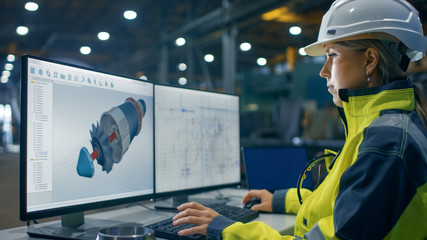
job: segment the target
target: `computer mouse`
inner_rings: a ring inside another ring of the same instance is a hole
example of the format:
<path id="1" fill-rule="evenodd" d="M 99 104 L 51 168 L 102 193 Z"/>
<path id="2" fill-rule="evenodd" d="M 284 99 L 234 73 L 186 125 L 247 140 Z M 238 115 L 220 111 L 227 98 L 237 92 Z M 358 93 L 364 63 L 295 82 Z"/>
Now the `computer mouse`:
<path id="1" fill-rule="evenodd" d="M 252 198 L 252 199 L 245 203 L 244 202 L 243 208 L 247 209 L 251 209 L 253 205 L 260 204 L 261 202 L 261 200 L 255 197 Z"/>

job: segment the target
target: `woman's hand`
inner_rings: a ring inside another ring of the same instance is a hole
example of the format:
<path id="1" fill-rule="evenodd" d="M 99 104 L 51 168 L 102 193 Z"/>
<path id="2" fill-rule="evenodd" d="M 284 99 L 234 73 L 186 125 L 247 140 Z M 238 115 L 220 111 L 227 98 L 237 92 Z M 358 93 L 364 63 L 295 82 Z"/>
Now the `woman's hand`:
<path id="1" fill-rule="evenodd" d="M 189 203 L 185 203 L 181 205 L 177 208 L 181 212 L 176 215 L 173 219 L 173 225 L 178 225 L 188 223 L 192 224 L 196 224 L 197 226 L 188 229 L 182 230 L 177 234 L 181 236 L 187 235 L 198 234 L 206 235 L 207 227 L 212 220 L 214 218 L 219 215 L 217 212 L 200 204 L 196 202 L 191 202 Z"/>
<path id="2" fill-rule="evenodd" d="M 260 199 L 261 203 L 259 204 L 254 205 L 251 209 L 251 210 L 268 212 L 272 212 L 272 202 L 273 194 L 266 190 L 251 190 L 244 196 L 242 200 L 242 204 L 246 203 L 254 197 Z"/>

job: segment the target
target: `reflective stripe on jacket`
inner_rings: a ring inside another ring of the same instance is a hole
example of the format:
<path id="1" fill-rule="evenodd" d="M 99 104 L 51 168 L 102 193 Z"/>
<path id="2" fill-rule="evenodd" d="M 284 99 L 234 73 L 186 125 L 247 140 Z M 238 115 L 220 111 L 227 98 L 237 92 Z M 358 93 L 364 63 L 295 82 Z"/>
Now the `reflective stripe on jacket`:
<path id="1" fill-rule="evenodd" d="M 214 219 L 207 229 L 207 238 L 231 240 L 238 239 L 423 239 L 427 238 L 427 132 L 414 110 L 414 94 L 411 80 L 399 80 L 384 86 L 375 88 L 348 90 L 340 90 L 340 96 L 343 101 L 342 119 L 346 129 L 346 142 L 328 175 L 316 190 L 312 192 L 306 191 L 303 197 L 303 205 L 299 205 L 295 188 L 275 193 L 273 200 L 273 211 L 297 213 L 294 231 L 295 236 L 282 236 L 275 230 L 260 221 L 244 224 L 232 221 L 221 216 Z"/>

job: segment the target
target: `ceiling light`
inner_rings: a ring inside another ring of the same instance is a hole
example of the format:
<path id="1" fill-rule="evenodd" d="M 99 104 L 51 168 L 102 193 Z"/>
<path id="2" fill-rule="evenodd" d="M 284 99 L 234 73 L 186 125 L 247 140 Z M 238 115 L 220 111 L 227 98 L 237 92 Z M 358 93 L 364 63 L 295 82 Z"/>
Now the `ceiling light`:
<path id="1" fill-rule="evenodd" d="M 185 71 L 187 69 L 187 65 L 185 63 L 181 63 L 178 65 L 178 69 L 181 71 Z"/>
<path id="2" fill-rule="evenodd" d="M 207 54 L 204 56 L 204 60 L 207 62 L 213 62 L 214 60 L 214 56 L 211 54 Z"/>
<path id="3" fill-rule="evenodd" d="M 181 85 L 186 85 L 187 83 L 187 79 L 184 77 L 182 77 L 178 79 L 178 83 Z"/>
<path id="4" fill-rule="evenodd" d="M 38 10 L 38 6 L 39 7 L 37 3 L 31 2 L 27 2 L 25 5 L 25 9 L 29 11 L 34 11 Z"/>
<path id="5" fill-rule="evenodd" d="M 9 79 L 9 78 L 5 76 L 1 76 L 1 81 L 0 79 L 1 83 L 7 83 Z"/>
<path id="6" fill-rule="evenodd" d="M 147 76 L 143 75 L 139 77 L 139 79 L 144 80 L 148 80 Z"/>
<path id="7" fill-rule="evenodd" d="M 177 38 L 175 42 L 177 46 L 181 46 L 185 45 L 186 41 L 186 39 L 181 37 L 179 38 Z"/>
<path id="8" fill-rule="evenodd" d="M 258 58 L 257 60 L 257 64 L 260 66 L 265 66 L 267 64 L 267 60 L 264 58 Z"/>
<path id="9" fill-rule="evenodd" d="M 301 56 L 306 56 L 307 54 L 304 49 L 305 48 L 300 48 L 298 51 Z"/>
<path id="10" fill-rule="evenodd" d="M 29 30 L 26 26 L 18 26 L 16 30 L 16 32 L 20 35 L 24 35 L 28 34 Z"/>
<path id="11" fill-rule="evenodd" d="M 289 31 L 292 35 L 297 35 L 301 34 L 302 30 L 301 28 L 297 26 L 294 26 L 290 28 Z"/>
<path id="12" fill-rule="evenodd" d="M 91 48 L 87 46 L 82 46 L 80 49 L 80 53 L 84 55 L 87 55 L 91 53 Z"/>
<path id="13" fill-rule="evenodd" d="M 10 71 L 6 70 L 5 69 L 2 73 L 2 78 L 3 76 L 6 77 L 10 77 L 11 74 Z"/>
<path id="14" fill-rule="evenodd" d="M 136 18 L 137 17 L 137 13 L 136 12 L 131 10 L 128 10 L 123 13 L 124 18 L 129 19 L 127 20 L 132 20 Z"/>
<path id="15" fill-rule="evenodd" d="M 12 54 L 9 54 L 7 57 L 7 61 L 10 62 L 11 62 L 15 61 L 16 57 Z"/>
<path id="16" fill-rule="evenodd" d="M 105 41 L 109 39 L 110 38 L 110 34 L 107 32 L 99 32 L 98 35 L 97 35 L 100 40 Z"/>
<path id="17" fill-rule="evenodd" d="M 255 111 L 259 110 L 259 105 L 256 103 L 252 103 L 250 104 L 249 104 L 246 106 L 247 110 L 251 111 Z"/>
<path id="18" fill-rule="evenodd" d="M 249 51 L 251 48 L 251 44 L 247 42 L 243 42 L 245 43 L 241 43 L 240 46 L 241 51 Z"/>
<path id="19" fill-rule="evenodd" d="M 9 63 L 6 63 L 4 67 L 5 69 L 5 70 L 9 71 L 13 70 L 14 67 L 13 64 Z"/>

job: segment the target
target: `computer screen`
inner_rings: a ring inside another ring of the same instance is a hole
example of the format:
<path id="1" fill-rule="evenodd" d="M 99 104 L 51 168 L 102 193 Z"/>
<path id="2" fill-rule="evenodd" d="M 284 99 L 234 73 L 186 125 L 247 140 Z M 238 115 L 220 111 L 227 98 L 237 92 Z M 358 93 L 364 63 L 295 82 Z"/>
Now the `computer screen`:
<path id="1" fill-rule="evenodd" d="M 154 177 L 153 168 L 154 164 L 153 99 L 153 83 L 106 73 L 36 57 L 24 56 L 22 60 L 22 99 L 21 103 L 22 121 L 21 154 L 21 221 L 60 215 L 139 200 L 151 198 L 154 193 Z"/>
<path id="2" fill-rule="evenodd" d="M 173 195 L 217 188 L 240 184 L 240 139 L 239 116 L 239 97 L 235 95 L 202 91 L 155 84 L 155 191 L 158 196 L 165 195 Z"/>
<path id="3" fill-rule="evenodd" d="M 248 184 L 248 189 L 266 189 L 272 191 L 280 189 L 292 188 L 296 188 L 299 176 L 302 172 L 304 168 L 308 163 L 308 158 L 306 150 L 304 147 L 299 147 L 280 146 L 276 147 L 244 147 L 242 151 L 243 155 L 247 186 Z M 303 182 L 303 187 L 311 190 L 312 184 L 310 176 L 309 175 Z M 307 174 L 311 174 L 308 171 Z"/>

